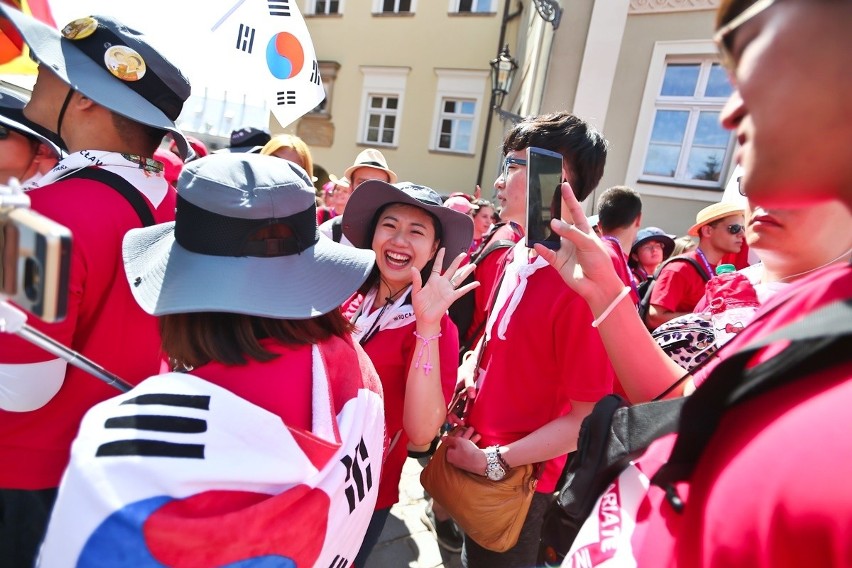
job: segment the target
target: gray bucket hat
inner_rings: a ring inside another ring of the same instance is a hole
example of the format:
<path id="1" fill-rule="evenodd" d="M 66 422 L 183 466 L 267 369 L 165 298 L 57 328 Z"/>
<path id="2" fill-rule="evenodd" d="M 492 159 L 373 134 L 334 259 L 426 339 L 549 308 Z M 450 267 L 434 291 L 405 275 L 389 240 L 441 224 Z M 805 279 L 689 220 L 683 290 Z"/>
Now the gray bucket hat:
<path id="1" fill-rule="evenodd" d="M 185 159 L 194 155 L 185 138 L 174 124 L 190 94 L 190 84 L 178 68 L 152 47 L 143 34 L 108 16 L 91 16 L 72 21 L 60 31 L 0 2 L 0 11 L 22 35 L 33 56 L 71 87 L 106 108 L 139 123 L 170 132 L 175 139 L 180 156 Z"/>
<path id="2" fill-rule="evenodd" d="M 664 258 L 668 258 L 671 254 L 675 246 L 674 239 L 675 235 L 668 234 L 658 227 L 647 227 L 639 230 L 630 251 L 631 254 L 636 253 L 639 247 L 650 241 L 656 241 L 661 243 L 663 247 L 663 252 Z"/>
<path id="3" fill-rule="evenodd" d="M 60 147 L 58 137 L 26 118 L 23 114 L 23 109 L 26 104 L 26 100 L 10 90 L 0 87 L 0 124 L 38 141 L 44 144 L 52 150 L 58 158 L 62 158 L 64 154 Z"/>
<path id="4" fill-rule="evenodd" d="M 155 315 L 197 312 L 226 312 L 285 319 L 307 319 L 327 313 L 337 308 L 358 289 L 372 269 L 376 257 L 371 250 L 362 250 L 337 243 L 318 233 L 314 189 L 303 170 L 287 161 L 255 154 L 215 154 L 187 163 L 177 181 L 178 198 L 175 221 L 129 231 L 122 242 L 126 275 L 136 301 L 148 313 Z M 258 231 L 272 226 L 277 231 L 263 240 L 252 238 Z"/>
<path id="5" fill-rule="evenodd" d="M 342 218 L 342 230 L 347 239 L 356 247 L 363 249 L 371 249 L 373 225 L 376 214 L 383 206 L 395 203 L 408 204 L 425 210 L 437 218 L 441 225 L 442 235 L 441 246 L 446 248 L 443 269 L 447 268 L 454 258 L 460 253 L 469 251 L 473 236 L 473 223 L 471 217 L 443 206 L 440 196 L 430 188 L 408 182 L 402 182 L 391 184 L 378 180 L 368 180 L 359 185 L 351 195 Z"/>

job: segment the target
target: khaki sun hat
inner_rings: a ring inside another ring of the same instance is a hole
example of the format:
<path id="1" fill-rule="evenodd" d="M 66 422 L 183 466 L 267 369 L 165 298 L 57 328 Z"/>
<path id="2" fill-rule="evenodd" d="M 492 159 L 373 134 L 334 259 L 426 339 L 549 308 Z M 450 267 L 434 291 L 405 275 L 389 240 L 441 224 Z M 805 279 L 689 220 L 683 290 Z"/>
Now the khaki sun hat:
<path id="1" fill-rule="evenodd" d="M 696 216 L 696 222 L 688 231 L 688 235 L 699 237 L 698 233 L 701 227 L 719 219 L 732 215 L 739 214 L 744 214 L 744 210 L 742 206 L 738 204 L 729 202 L 719 202 L 706 207 L 698 212 Z"/>

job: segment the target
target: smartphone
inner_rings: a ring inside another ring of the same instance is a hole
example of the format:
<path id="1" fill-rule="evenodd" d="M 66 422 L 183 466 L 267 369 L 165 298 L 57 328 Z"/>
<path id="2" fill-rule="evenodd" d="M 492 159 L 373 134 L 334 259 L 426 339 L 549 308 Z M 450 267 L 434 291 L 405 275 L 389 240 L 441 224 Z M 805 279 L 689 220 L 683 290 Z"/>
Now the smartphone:
<path id="1" fill-rule="evenodd" d="M 64 318 L 67 312 L 71 243 L 72 239 L 69 229 L 27 208 L 15 208 L 0 213 L 0 293 L 28 312 L 47 322 L 55 322 Z"/>
<path id="2" fill-rule="evenodd" d="M 560 243 L 558 235 L 554 234 L 550 228 L 550 219 L 561 217 L 561 184 L 563 180 L 563 159 L 561 154 L 548 150 L 536 147 L 528 147 L 527 152 L 526 222 L 526 246 L 531 249 L 534 244 L 538 243 L 552 249 L 558 249 Z"/>

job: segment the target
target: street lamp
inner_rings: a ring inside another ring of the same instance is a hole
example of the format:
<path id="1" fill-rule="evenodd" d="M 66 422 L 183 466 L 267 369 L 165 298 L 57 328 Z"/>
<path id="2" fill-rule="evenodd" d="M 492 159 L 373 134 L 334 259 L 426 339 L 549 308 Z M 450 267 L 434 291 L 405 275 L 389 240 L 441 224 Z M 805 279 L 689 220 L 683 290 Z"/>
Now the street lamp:
<path id="1" fill-rule="evenodd" d="M 504 98 L 509 92 L 511 88 L 515 73 L 518 67 L 517 62 L 510 55 L 507 43 L 501 50 L 497 58 L 490 61 L 491 70 L 492 92 L 494 98 L 492 108 L 495 110 L 501 108 Z"/>
<path id="2" fill-rule="evenodd" d="M 485 160 L 488 149 L 493 113 L 497 113 L 503 119 L 510 119 L 516 122 L 522 118 L 501 109 L 505 96 L 509 93 L 518 65 L 517 61 L 510 55 L 507 43 L 500 51 L 497 57 L 490 62 L 491 72 L 491 97 L 489 111 L 487 118 L 476 184 L 481 186 Z"/>

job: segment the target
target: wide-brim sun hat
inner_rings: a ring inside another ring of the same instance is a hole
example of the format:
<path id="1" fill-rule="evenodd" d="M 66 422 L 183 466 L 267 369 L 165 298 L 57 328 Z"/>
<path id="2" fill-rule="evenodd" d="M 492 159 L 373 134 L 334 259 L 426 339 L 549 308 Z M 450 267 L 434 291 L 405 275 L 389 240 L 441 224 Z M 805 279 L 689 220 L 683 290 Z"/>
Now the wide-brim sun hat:
<path id="1" fill-rule="evenodd" d="M 696 222 L 688 231 L 688 235 L 697 237 L 699 234 L 699 229 L 703 226 L 731 215 L 744 214 L 744 207 L 740 204 L 729 202 L 718 202 L 704 208 L 696 214 Z"/>
<path id="2" fill-rule="evenodd" d="M 350 180 L 354 180 L 352 173 L 361 168 L 371 168 L 383 171 L 387 173 L 389 177 L 389 183 L 396 183 L 398 177 L 396 173 L 390 169 L 384 156 L 379 150 L 372 148 L 367 148 L 359 153 L 352 165 L 344 171 L 343 177 Z"/>
<path id="3" fill-rule="evenodd" d="M 194 154 L 175 122 L 190 94 L 190 84 L 180 71 L 149 44 L 143 34 L 108 16 L 98 15 L 77 19 L 65 26 L 61 31 L 0 2 L 0 11 L 21 34 L 34 57 L 69 86 L 104 107 L 133 121 L 170 132 L 175 139 L 180 156 L 185 160 Z"/>
<path id="4" fill-rule="evenodd" d="M 133 296 L 145 312 L 154 315 L 200 312 L 223 312 L 284 319 L 308 319 L 335 310 L 358 289 L 372 270 L 375 256 L 372 250 L 362 250 L 337 243 L 317 231 L 314 189 L 304 171 L 296 165 L 277 158 L 252 154 L 216 154 L 187 163 L 178 180 L 176 221 L 128 231 L 123 242 L 123 255 L 126 274 Z M 257 232 L 276 230 L 266 240 L 257 240 Z"/>
<path id="5" fill-rule="evenodd" d="M 60 147 L 56 136 L 46 131 L 23 115 L 23 109 L 27 101 L 4 88 L 0 88 L 0 124 L 21 134 L 36 140 L 45 145 L 59 158 L 63 157 L 64 153 Z"/>
<path id="6" fill-rule="evenodd" d="M 424 210 L 436 217 L 441 226 L 442 239 L 440 245 L 446 249 L 443 264 L 443 270 L 447 268 L 458 254 L 469 251 L 473 236 L 473 222 L 470 216 L 443 206 L 439 194 L 430 188 L 408 182 L 402 182 L 391 184 L 378 180 L 367 180 L 360 185 L 352 192 L 342 218 L 342 233 L 356 247 L 363 249 L 372 249 L 373 225 L 376 214 L 383 206 L 398 203 L 410 205 Z"/>
<path id="7" fill-rule="evenodd" d="M 646 227 L 638 231 L 636 239 L 633 244 L 630 251 L 631 254 L 635 254 L 640 246 L 650 241 L 660 242 L 663 246 L 663 252 L 664 258 L 668 258 L 674 250 L 675 243 L 674 240 L 675 235 L 668 234 L 663 230 L 657 227 Z"/>

